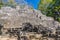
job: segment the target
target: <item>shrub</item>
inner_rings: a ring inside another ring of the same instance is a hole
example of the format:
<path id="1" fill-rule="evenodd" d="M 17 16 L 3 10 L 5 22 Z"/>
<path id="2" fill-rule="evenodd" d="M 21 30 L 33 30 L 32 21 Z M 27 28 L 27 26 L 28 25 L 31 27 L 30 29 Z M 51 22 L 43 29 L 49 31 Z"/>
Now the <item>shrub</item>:
<path id="1" fill-rule="evenodd" d="M 38 6 L 38 9 L 42 11 L 42 13 L 46 15 L 47 16 L 53 17 L 54 19 L 60 22 L 60 0 L 50 0 L 52 1 L 48 0 L 50 1 L 44 0 L 46 1 L 42 0 L 41 0 Z"/>

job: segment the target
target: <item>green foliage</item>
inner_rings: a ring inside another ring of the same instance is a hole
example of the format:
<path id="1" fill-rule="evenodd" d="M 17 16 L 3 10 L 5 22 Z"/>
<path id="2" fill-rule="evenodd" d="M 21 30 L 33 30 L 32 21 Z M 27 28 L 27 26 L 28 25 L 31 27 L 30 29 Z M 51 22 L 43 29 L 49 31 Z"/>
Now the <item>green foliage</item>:
<path id="1" fill-rule="evenodd" d="M 4 5 L 0 4 L 0 8 Z"/>
<path id="2" fill-rule="evenodd" d="M 8 5 L 12 5 L 15 6 L 16 4 L 15 0 L 9 0 L 8 3 Z"/>
<path id="3" fill-rule="evenodd" d="M 0 9 L 3 5 L 2 0 L 0 0 Z"/>
<path id="4" fill-rule="evenodd" d="M 38 6 L 38 9 L 42 11 L 42 13 L 46 15 L 47 16 L 53 17 L 54 19 L 60 22 L 60 0 L 54 0 L 48 1 L 50 0 L 46 1 L 48 0 L 41 0 Z"/>
<path id="5" fill-rule="evenodd" d="M 3 6 L 9 6 L 14 7 L 18 4 L 16 4 L 15 0 L 7 0 L 9 1 L 5 3 L 1 0 L 0 1 L 0 8 Z"/>

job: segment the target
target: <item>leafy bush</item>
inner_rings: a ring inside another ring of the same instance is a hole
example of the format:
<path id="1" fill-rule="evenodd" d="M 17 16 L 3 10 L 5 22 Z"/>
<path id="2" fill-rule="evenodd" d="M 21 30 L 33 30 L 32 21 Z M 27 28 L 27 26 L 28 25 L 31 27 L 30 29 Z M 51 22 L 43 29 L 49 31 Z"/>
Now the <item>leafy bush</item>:
<path id="1" fill-rule="evenodd" d="M 60 22 L 60 0 L 44 0 L 46 1 L 42 0 L 41 0 L 38 6 L 38 9 L 42 11 L 42 13 L 46 15 L 47 16 L 53 17 L 54 19 Z"/>

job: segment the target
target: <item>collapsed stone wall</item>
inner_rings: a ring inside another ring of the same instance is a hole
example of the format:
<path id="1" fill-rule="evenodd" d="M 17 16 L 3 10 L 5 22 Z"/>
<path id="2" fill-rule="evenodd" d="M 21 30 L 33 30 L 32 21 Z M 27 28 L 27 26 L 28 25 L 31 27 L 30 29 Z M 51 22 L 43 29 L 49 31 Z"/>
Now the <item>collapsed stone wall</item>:
<path id="1" fill-rule="evenodd" d="M 44 15 L 38 10 L 32 9 L 27 6 L 24 6 L 22 9 L 20 6 L 16 6 L 16 8 L 8 7 L 2 7 L 0 10 L 0 23 L 4 25 L 4 27 L 9 28 L 10 27 L 14 27 L 12 28 L 17 27 L 21 27 L 22 23 L 29 22 L 34 25 L 43 25 L 44 27 L 48 27 L 49 29 L 53 29 L 58 27 L 59 25 L 60 27 L 60 23 L 56 21 L 54 21 L 54 19 L 50 17 L 48 17 Z M 12 20 L 13 20 L 13 21 L 12 22 Z"/>
<path id="2" fill-rule="evenodd" d="M 23 34 L 27 33 L 31 33 L 31 31 L 34 35 L 34 33 L 39 34 L 43 35 L 41 36 L 46 36 L 50 35 L 52 37 L 51 35 L 53 35 L 54 38 L 56 35 L 55 36 L 56 30 L 59 26 L 60 28 L 60 23 L 54 20 L 53 18 L 49 17 L 46 16 L 41 13 L 41 11 L 33 9 L 32 9 L 26 5 L 26 7 L 25 5 L 22 9 L 21 6 L 16 6 L 16 8 L 8 7 L 9 6 L 3 7 L 0 9 L 0 24 L 4 26 L 3 27 L 1 30 L 3 35 L 4 33 L 5 35 L 8 34 L 11 36 L 15 35 L 14 36 L 16 35 L 18 38 L 18 40 L 20 39 L 20 36 L 19 36 L 22 31 L 22 34 L 25 33 Z M 26 40 L 27 40 L 27 39 L 26 38 Z"/>
<path id="3" fill-rule="evenodd" d="M 4 29 L 4 31 L 1 30 L 2 31 L 2 35 L 7 35 L 8 33 L 9 37 L 16 37 L 17 38 L 17 40 L 23 39 L 23 40 L 32 40 L 32 39 L 35 39 L 35 40 L 43 40 L 43 39 L 50 40 L 50 39 L 55 40 L 55 38 L 57 39 L 57 38 L 59 35 L 58 34 L 52 34 L 52 31 L 44 27 L 40 27 L 40 25 L 33 25 L 29 23 L 24 23 L 22 24 L 22 28 L 10 28 L 8 29 L 6 28 Z M 6 33 L 5 31 L 7 29 Z M 40 36 L 37 38 L 37 36 Z M 59 30 L 59 28 L 57 30 Z M 30 38 L 31 36 L 32 38 Z M 35 36 L 35 35 L 37 35 Z M 58 32 L 58 31 L 57 31 Z M 4 33 L 5 32 L 5 33 Z M 56 35 L 57 35 L 57 36 Z"/>

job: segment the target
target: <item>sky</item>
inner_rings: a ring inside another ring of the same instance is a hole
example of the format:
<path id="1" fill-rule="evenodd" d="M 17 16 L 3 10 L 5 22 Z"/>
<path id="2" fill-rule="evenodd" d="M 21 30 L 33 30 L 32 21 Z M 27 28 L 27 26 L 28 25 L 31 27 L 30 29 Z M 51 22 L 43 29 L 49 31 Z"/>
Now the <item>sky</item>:
<path id="1" fill-rule="evenodd" d="M 39 0 L 25 0 L 23 1 L 27 2 L 28 5 L 30 5 L 35 9 L 39 8 L 38 7 L 38 3 L 41 1 Z M 23 0 L 16 0 L 16 2 L 21 3 L 19 2 Z"/>
<path id="2" fill-rule="evenodd" d="M 33 8 L 37 9 L 38 7 L 38 3 L 41 1 L 39 0 L 25 0 L 30 6 L 31 4 Z"/>
<path id="3" fill-rule="evenodd" d="M 39 8 L 38 7 L 38 3 L 41 1 L 39 0 L 25 0 L 25 3 L 26 1 L 28 5 L 30 5 L 35 9 Z M 23 0 L 16 0 L 16 2 L 21 3 L 19 2 Z M 5 1 L 7 0 L 3 0 Z"/>

